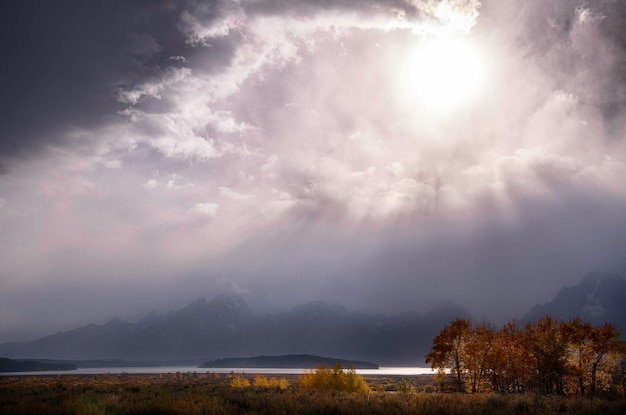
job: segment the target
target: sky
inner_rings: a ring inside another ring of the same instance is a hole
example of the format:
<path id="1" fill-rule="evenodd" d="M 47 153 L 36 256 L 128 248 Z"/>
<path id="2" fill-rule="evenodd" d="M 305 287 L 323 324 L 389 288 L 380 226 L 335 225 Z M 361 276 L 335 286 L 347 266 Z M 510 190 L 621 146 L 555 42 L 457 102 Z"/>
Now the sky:
<path id="1" fill-rule="evenodd" d="M 548 301 L 564 286 L 576 285 L 588 271 L 626 273 L 626 30 L 626 2 L 611 0 L 154 0 L 61 0 L 46 2 L 25 0 L 0 4 L 1 93 L 0 112 L 0 342 L 27 340 L 90 323 L 102 323 L 115 316 L 134 321 L 151 311 L 165 312 L 220 293 L 242 295 L 258 313 L 283 311 L 309 300 L 339 302 L 350 310 L 389 314 L 411 310 L 422 312 L 447 299 L 465 307 L 473 316 L 498 321 L 520 317 L 534 305 Z"/>

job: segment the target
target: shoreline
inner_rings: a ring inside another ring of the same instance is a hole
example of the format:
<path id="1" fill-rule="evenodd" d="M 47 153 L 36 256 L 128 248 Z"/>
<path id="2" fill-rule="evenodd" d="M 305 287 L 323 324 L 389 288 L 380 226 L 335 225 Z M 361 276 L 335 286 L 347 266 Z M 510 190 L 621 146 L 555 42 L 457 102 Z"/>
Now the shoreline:
<path id="1" fill-rule="evenodd" d="M 7 372 L 0 372 L 0 377 L 13 376 L 65 376 L 84 375 L 88 376 L 101 375 L 151 375 L 183 373 L 189 373 L 204 374 L 209 373 L 228 374 L 232 373 L 253 374 L 272 375 L 276 376 L 295 375 L 300 375 L 315 369 L 291 368 L 249 368 L 241 367 L 219 368 L 202 368 L 195 366 L 166 366 L 164 367 L 113 367 L 91 368 L 79 368 L 75 370 L 51 371 Z M 418 367 L 381 367 L 377 369 L 356 369 L 356 373 L 363 376 L 401 376 L 434 375 L 434 373 L 430 368 Z"/>
<path id="2" fill-rule="evenodd" d="M 87 379 L 96 380 L 118 379 L 157 380 L 171 380 L 175 379 L 186 380 L 202 379 L 208 377 L 222 378 L 225 379 L 235 374 L 246 378 L 253 379 L 258 375 L 269 377 L 275 377 L 286 378 L 287 380 L 296 382 L 300 378 L 301 374 L 288 373 L 278 373 L 240 372 L 234 371 L 229 373 L 209 372 L 177 372 L 155 373 L 106 373 L 96 374 L 74 373 L 61 374 L 39 373 L 0 373 L 0 382 L 7 381 L 13 379 L 28 379 L 64 381 L 70 382 L 74 380 L 83 380 Z M 399 374 L 382 374 L 373 374 L 361 375 L 369 384 L 369 380 L 378 381 L 385 379 L 398 382 L 407 379 L 419 380 L 418 384 L 434 384 L 434 374 L 413 374 L 409 375 Z"/>

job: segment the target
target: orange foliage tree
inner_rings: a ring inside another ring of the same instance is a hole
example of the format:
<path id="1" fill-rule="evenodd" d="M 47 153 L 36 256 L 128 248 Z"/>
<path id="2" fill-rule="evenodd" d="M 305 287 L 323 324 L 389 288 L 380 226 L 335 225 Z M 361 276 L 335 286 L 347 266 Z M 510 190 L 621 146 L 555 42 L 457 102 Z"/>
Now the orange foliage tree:
<path id="1" fill-rule="evenodd" d="M 532 390 L 545 394 L 595 394 L 600 390 L 616 389 L 611 381 L 619 371 L 620 360 L 624 358 L 626 349 L 617 329 L 610 324 L 594 327 L 578 318 L 565 322 L 559 322 L 548 315 L 535 323 L 528 323 L 522 331 L 513 320 L 497 330 L 487 323 L 472 326 L 468 320 L 456 319 L 448 325 L 434 338 L 431 350 L 426 356 L 426 362 L 442 376 L 448 371 L 454 378 L 458 390 L 475 393 L 488 390 L 504 393 L 521 393 Z"/>
<path id="2" fill-rule="evenodd" d="M 468 386 L 472 393 L 480 392 L 483 385 L 486 381 L 488 373 L 489 364 L 492 359 L 493 347 L 496 333 L 493 327 L 489 324 L 485 322 L 471 329 L 470 334 L 465 349 L 465 366 L 467 373 L 466 386 Z"/>
<path id="3" fill-rule="evenodd" d="M 467 343 L 471 334 L 471 325 L 469 321 L 464 319 L 455 319 L 440 332 L 433 340 L 433 346 L 431 350 L 426 356 L 426 363 L 431 364 L 432 369 L 437 369 L 440 376 L 443 375 L 448 368 L 454 376 L 458 391 L 464 391 L 464 376 L 466 371 Z"/>

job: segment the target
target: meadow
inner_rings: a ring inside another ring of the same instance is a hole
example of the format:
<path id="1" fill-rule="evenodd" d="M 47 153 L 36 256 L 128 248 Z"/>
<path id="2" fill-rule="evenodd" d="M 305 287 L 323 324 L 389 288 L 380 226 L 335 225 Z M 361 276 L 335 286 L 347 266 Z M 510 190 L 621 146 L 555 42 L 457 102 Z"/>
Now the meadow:
<path id="1" fill-rule="evenodd" d="M 365 376 L 371 393 L 353 393 L 300 389 L 297 375 L 284 376 L 288 387 L 254 387 L 255 375 L 177 373 L 162 375 L 29 376 L 0 377 L 0 414 L 48 414 L 52 415 L 147 414 L 163 415 L 184 414 L 440 414 L 560 414 L 626 414 L 626 400 L 605 397 L 547 396 L 536 394 L 463 394 L 443 391 L 434 384 L 433 376 L 425 375 L 408 378 L 396 376 Z M 233 379 L 244 377 L 250 380 L 250 387 L 233 387 Z"/>

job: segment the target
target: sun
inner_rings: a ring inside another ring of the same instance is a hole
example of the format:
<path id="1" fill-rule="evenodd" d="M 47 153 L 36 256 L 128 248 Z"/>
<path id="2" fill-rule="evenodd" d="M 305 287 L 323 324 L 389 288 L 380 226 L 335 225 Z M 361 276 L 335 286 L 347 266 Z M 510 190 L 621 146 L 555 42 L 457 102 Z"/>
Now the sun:
<path id="1" fill-rule="evenodd" d="M 465 38 L 461 37 L 435 37 L 422 40 L 410 50 L 405 59 L 399 79 L 402 95 L 412 104 L 439 114 L 446 114 L 470 104 L 481 92 L 485 75 L 485 69 L 478 48 Z"/>

